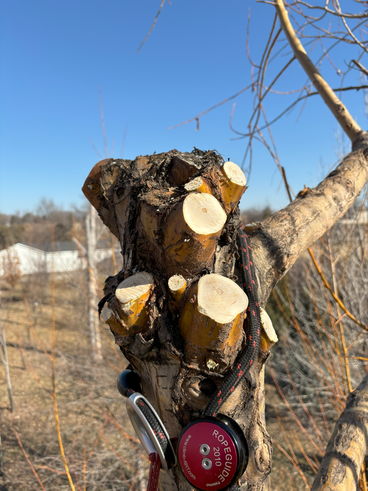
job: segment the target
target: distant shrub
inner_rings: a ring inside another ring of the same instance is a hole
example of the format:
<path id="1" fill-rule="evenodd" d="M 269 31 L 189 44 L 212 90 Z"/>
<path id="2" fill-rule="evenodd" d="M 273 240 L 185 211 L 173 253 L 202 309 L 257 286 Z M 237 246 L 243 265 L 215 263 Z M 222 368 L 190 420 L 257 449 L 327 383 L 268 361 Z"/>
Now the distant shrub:
<path id="1" fill-rule="evenodd" d="M 7 253 L 3 258 L 2 265 L 3 273 L 4 271 L 3 277 L 6 283 L 12 288 L 14 288 L 22 275 L 20 268 L 20 261 L 18 256 L 16 252 L 12 251 L 7 247 Z"/>

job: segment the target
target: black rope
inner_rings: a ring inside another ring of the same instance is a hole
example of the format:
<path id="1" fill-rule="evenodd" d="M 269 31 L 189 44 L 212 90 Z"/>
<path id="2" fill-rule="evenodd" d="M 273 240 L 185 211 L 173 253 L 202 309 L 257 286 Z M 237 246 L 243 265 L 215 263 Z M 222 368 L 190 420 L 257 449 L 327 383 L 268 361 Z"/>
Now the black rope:
<path id="1" fill-rule="evenodd" d="M 219 391 L 212 396 L 208 405 L 203 416 L 216 416 L 222 405 L 233 392 L 239 383 L 251 367 L 256 359 L 259 350 L 261 322 L 260 321 L 260 310 L 255 273 L 249 239 L 243 230 L 239 230 L 238 235 L 241 263 L 244 279 L 243 287 L 248 297 L 247 319 L 250 326 L 246 349 L 224 381 Z"/>
<path id="2" fill-rule="evenodd" d="M 164 430 L 162 426 L 154 414 L 144 400 L 138 398 L 137 405 L 149 423 L 163 452 L 165 456 L 166 460 L 169 460 L 169 453 L 171 453 L 171 449 L 169 447 L 169 442 L 167 438 Z M 126 396 L 129 397 L 136 392 L 129 388 L 126 392 Z"/>

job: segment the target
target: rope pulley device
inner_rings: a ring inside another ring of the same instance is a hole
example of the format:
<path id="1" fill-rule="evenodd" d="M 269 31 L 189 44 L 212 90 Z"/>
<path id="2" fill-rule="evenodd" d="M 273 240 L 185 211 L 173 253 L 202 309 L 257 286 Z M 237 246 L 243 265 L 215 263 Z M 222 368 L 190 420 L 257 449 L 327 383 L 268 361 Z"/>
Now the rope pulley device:
<path id="1" fill-rule="evenodd" d="M 221 414 L 214 418 L 208 417 L 191 423 L 183 430 L 178 440 L 177 451 L 179 464 L 184 475 L 189 482 L 199 490 L 212 490 L 217 491 L 225 489 L 238 480 L 245 471 L 248 461 L 248 446 L 243 432 L 238 424 L 233 419 Z"/>
<path id="2" fill-rule="evenodd" d="M 138 374 L 130 370 L 124 370 L 119 376 L 117 382 L 117 386 L 120 393 L 127 398 L 127 412 L 137 436 L 148 454 L 157 454 L 160 460 L 161 468 L 166 471 L 176 464 L 176 457 L 172 443 L 165 427 L 157 413 L 147 399 L 141 394 L 133 389 L 141 388 L 140 387 Z"/>
<path id="3" fill-rule="evenodd" d="M 248 462 L 248 446 L 244 435 L 239 425 L 231 418 L 221 414 L 216 417 L 208 417 L 192 422 L 183 429 L 177 441 L 176 448 L 177 454 L 176 456 L 172 442 L 164 425 L 155 410 L 144 396 L 130 387 L 129 382 L 138 387 L 139 376 L 131 370 L 125 370 L 120 375 L 117 383 L 119 392 L 127 398 L 127 412 L 136 433 L 148 455 L 157 454 L 160 460 L 161 468 L 166 471 L 178 463 L 186 479 L 197 489 L 218 491 L 226 489 L 232 484 L 237 481 L 244 472 Z"/>
<path id="4" fill-rule="evenodd" d="M 220 390 L 213 394 L 201 419 L 192 422 L 183 429 L 178 439 L 171 439 L 161 419 L 148 401 L 140 392 L 140 377 L 133 370 L 126 370 L 121 373 L 117 383 L 119 392 L 127 398 L 127 412 L 137 435 L 148 454 L 151 464 L 147 491 L 157 491 L 160 468 L 166 471 L 178 463 L 187 481 L 198 490 L 204 491 L 239 490 L 237 481 L 245 471 L 249 456 L 248 444 L 241 428 L 232 418 L 219 413 L 220 408 L 253 364 L 258 353 L 260 333 L 260 313 L 253 262 L 247 236 L 243 231 L 239 231 L 239 247 L 245 287 L 249 300 L 248 308 L 250 323 L 249 341 L 246 350 L 240 357 L 235 367 L 225 379 Z"/>

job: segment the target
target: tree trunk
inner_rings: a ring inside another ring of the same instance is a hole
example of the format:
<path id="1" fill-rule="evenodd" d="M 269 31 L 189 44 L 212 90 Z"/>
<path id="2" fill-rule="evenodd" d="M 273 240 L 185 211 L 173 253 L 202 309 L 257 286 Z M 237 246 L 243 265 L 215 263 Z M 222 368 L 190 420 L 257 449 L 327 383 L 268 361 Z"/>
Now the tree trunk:
<path id="1" fill-rule="evenodd" d="M 4 325 L 0 320 L 0 357 L 5 369 L 6 379 L 8 391 L 10 410 L 13 413 L 15 409 L 13 394 L 9 366 L 9 362 L 7 354 L 6 337 L 5 332 Z"/>
<path id="2" fill-rule="evenodd" d="M 92 358 L 94 361 L 98 361 L 102 359 L 101 350 L 101 339 L 98 324 L 97 309 L 96 307 L 98 302 L 96 290 L 97 273 L 95 257 L 96 251 L 96 213 L 91 204 L 90 212 L 86 217 L 86 234 L 87 246 L 86 250 L 87 272 L 88 296 L 88 300 L 89 304 L 88 309 L 88 318 L 89 332 L 92 350 Z"/>
<path id="3" fill-rule="evenodd" d="M 241 283 L 241 274 L 237 266 L 236 234 L 240 224 L 238 210 L 225 190 L 234 185 L 224 171 L 222 160 L 214 151 L 205 152 L 196 149 L 190 154 L 182 154 L 174 150 L 167 153 L 137 158 L 133 161 L 108 159 L 95 165 L 86 181 L 83 190 L 105 223 L 120 240 L 124 264 L 122 271 L 106 280 L 105 294 L 109 295 L 104 314 L 118 345 L 142 378 L 142 391 L 160 415 L 171 437 L 178 436 L 185 425 L 201 416 L 213 391 L 220 387 L 225 374 L 229 372 L 236 358 L 248 343 L 246 330 L 238 329 L 244 318 L 244 305 L 239 293 L 238 305 L 226 318 L 214 307 L 221 302 L 227 314 L 229 302 L 226 295 L 228 281 L 234 300 Z M 356 143 L 357 150 L 346 157 L 339 167 L 316 188 L 300 194 L 289 206 L 253 227 L 248 227 L 259 288 L 261 306 L 265 306 L 271 290 L 305 249 L 316 240 L 345 213 L 368 179 L 366 152 Z M 266 328 L 262 333 L 264 340 L 256 362 L 220 411 L 235 419 L 244 431 L 250 450 L 249 464 L 241 481 L 241 490 L 266 490 L 271 466 L 272 446 L 265 427 L 263 369 L 275 336 Z M 166 490 L 192 490 L 177 467 L 167 473 L 161 473 L 162 488 Z M 201 178 L 201 185 L 186 185 L 197 178 Z M 245 188 L 246 182 L 235 178 Z M 240 199 L 239 189 L 235 198 Z"/>
<path id="4" fill-rule="evenodd" d="M 205 152 L 195 149 L 191 154 L 174 151 L 157 155 L 137 157 L 134 161 L 106 159 L 95 165 L 84 184 L 83 191 L 109 229 L 119 240 L 122 248 L 123 270 L 106 280 L 104 318 L 110 327 L 116 342 L 142 378 L 142 391 L 160 415 L 171 437 L 178 436 L 185 425 L 201 416 L 212 394 L 221 387 L 222 381 L 248 343 L 246 312 L 246 302 L 239 291 L 242 284 L 236 241 L 237 231 L 240 225 L 238 203 L 246 187 L 243 172 L 233 163 L 224 163 L 216 151 Z M 261 307 L 265 306 L 272 289 L 303 252 L 345 214 L 368 180 L 368 137 L 355 122 L 319 74 L 295 35 L 282 1 L 276 0 L 276 7 L 282 27 L 297 58 L 353 143 L 353 151 L 316 189 L 304 189 L 289 206 L 260 223 L 246 228 L 252 250 Z M 265 491 L 269 489 L 272 449 L 264 418 L 264 365 L 272 345 L 277 339 L 273 329 L 264 321 L 261 344 L 257 360 L 222 407 L 221 412 L 236 420 L 243 430 L 248 443 L 250 453 L 248 466 L 240 481 L 241 490 Z M 192 489 L 177 466 L 167 473 L 161 473 L 162 488 L 166 491 L 188 491 Z M 365 439 L 361 445 L 360 457 L 366 449 Z"/>

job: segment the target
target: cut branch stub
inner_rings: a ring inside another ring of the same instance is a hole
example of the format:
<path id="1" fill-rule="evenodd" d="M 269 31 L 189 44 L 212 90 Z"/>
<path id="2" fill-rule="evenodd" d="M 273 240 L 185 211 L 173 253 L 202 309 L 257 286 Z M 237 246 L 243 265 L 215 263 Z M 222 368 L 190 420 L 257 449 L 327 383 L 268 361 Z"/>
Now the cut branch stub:
<path id="1" fill-rule="evenodd" d="M 196 192 L 207 193 L 212 194 L 211 189 L 211 188 L 206 180 L 201 177 L 196 177 L 196 178 L 192 180 L 184 185 L 184 189 L 189 193 L 190 192 Z"/>
<path id="2" fill-rule="evenodd" d="M 119 235 L 116 223 L 115 211 L 113 207 L 106 198 L 104 190 L 101 186 L 102 169 L 114 159 L 104 159 L 95 164 L 88 176 L 82 188 L 84 194 L 97 211 L 102 221 L 119 240 Z M 109 181 L 107 185 L 114 185 L 117 175 L 117 171 L 110 173 L 108 180 L 105 177 L 105 181 Z"/>
<path id="3" fill-rule="evenodd" d="M 222 179 L 220 178 L 219 184 L 225 208 L 227 213 L 229 213 L 235 209 L 241 198 L 246 189 L 246 178 L 241 168 L 236 164 L 232 162 L 228 161 L 222 166 L 222 170 L 223 174 Z"/>
<path id="4" fill-rule="evenodd" d="M 225 224 L 227 220 L 227 216 L 217 199 L 208 193 L 190 193 L 187 197 L 176 206 L 169 215 L 164 225 L 164 242 L 166 266 L 169 272 L 187 274 L 193 276 L 203 271 L 203 269 L 212 265 L 216 245 Z"/>
<path id="5" fill-rule="evenodd" d="M 171 161 L 172 166 L 169 175 L 169 181 L 170 185 L 175 186 L 179 186 L 184 184 L 188 182 L 192 176 L 200 170 L 201 166 L 194 162 L 189 158 L 187 157 L 185 161 L 178 157 L 174 156 Z"/>
<path id="6" fill-rule="evenodd" d="M 217 366 L 220 370 L 233 364 L 242 343 L 244 334 L 243 325 L 248 305 L 248 298 L 242 289 L 230 279 L 217 274 L 210 274 L 204 276 L 189 289 L 184 307 L 179 321 L 181 334 L 186 344 L 185 354 L 187 363 L 196 364 L 203 368 L 209 368 L 207 363 L 210 359 L 215 363 L 211 366 Z"/>
<path id="7" fill-rule="evenodd" d="M 168 280 L 168 284 L 169 290 L 174 301 L 176 305 L 177 306 L 178 306 L 184 294 L 187 284 L 186 280 L 180 275 L 174 275 Z"/>
<path id="8" fill-rule="evenodd" d="M 269 316 L 265 310 L 261 307 L 260 312 L 261 327 L 260 346 L 261 351 L 265 352 L 269 351 L 274 344 L 278 341 L 278 337 L 273 326 L 273 324 Z"/>
<path id="9" fill-rule="evenodd" d="M 140 272 L 124 280 L 117 286 L 114 299 L 108 304 L 113 314 L 108 317 L 106 321 L 113 331 L 123 336 L 131 335 L 143 332 L 147 329 L 149 316 L 149 300 L 154 287 L 154 282 L 151 274 L 144 272 Z"/>

